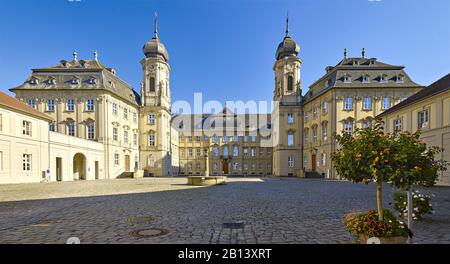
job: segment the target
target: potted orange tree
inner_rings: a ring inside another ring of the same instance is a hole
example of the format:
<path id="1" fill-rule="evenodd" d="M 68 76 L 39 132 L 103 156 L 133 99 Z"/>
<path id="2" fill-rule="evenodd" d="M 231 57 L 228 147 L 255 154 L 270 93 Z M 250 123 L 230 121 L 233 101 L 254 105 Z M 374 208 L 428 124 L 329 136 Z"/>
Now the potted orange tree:
<path id="1" fill-rule="evenodd" d="M 388 210 L 382 207 L 382 192 L 383 182 L 401 189 L 408 189 L 415 185 L 433 186 L 437 180 L 439 170 L 445 170 L 447 163 L 441 160 L 436 160 L 435 156 L 442 150 L 436 147 L 427 147 L 426 143 L 420 140 L 420 132 L 412 134 L 408 133 L 400 133 L 386 134 L 383 130 L 381 121 L 377 121 L 374 126 L 364 129 L 357 129 L 353 135 L 347 134 L 335 135 L 339 148 L 331 157 L 338 174 L 345 179 L 358 183 L 375 183 L 377 209 L 373 211 L 357 213 L 351 213 L 345 216 L 344 223 L 349 232 L 359 237 L 361 242 L 365 243 L 368 238 L 377 237 L 384 243 L 406 243 L 408 235 L 408 229 Z"/>

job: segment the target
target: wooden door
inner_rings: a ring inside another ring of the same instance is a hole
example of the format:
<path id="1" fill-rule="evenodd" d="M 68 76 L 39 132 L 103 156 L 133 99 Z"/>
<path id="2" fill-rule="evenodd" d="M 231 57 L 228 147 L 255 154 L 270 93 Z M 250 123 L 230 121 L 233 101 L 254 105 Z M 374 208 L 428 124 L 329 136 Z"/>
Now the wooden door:
<path id="1" fill-rule="evenodd" d="M 315 154 L 313 154 L 312 157 L 312 162 L 311 160 L 312 164 L 312 171 L 315 172 L 316 172 L 317 160 L 315 159 L 317 159 Z"/>
<path id="2" fill-rule="evenodd" d="M 229 164 L 228 163 L 224 163 L 223 166 L 223 170 L 224 174 L 227 174 L 225 175 L 229 174 Z"/>
<path id="3" fill-rule="evenodd" d="M 130 157 L 129 155 L 125 155 L 125 171 L 128 172 L 130 171 Z"/>

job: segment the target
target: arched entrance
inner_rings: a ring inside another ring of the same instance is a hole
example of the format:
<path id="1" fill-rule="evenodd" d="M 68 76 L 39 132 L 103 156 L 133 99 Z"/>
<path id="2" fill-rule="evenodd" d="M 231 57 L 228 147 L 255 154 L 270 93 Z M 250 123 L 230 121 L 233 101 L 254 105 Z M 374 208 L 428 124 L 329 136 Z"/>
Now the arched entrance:
<path id="1" fill-rule="evenodd" d="M 75 155 L 73 161 L 73 166 L 74 180 L 86 180 L 86 158 L 83 154 L 79 153 Z"/>

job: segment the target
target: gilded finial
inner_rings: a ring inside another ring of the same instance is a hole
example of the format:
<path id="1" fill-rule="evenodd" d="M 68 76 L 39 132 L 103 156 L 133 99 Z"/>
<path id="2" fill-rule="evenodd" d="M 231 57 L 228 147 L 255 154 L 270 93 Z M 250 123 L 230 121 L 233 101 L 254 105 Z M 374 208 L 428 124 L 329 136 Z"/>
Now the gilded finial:
<path id="1" fill-rule="evenodd" d="M 286 37 L 289 36 L 289 13 L 287 13 L 286 22 L 286 31 L 285 34 L 286 32 Z"/>
<path id="2" fill-rule="evenodd" d="M 158 37 L 158 16 L 157 12 L 155 12 L 154 21 L 154 38 L 157 39 Z"/>

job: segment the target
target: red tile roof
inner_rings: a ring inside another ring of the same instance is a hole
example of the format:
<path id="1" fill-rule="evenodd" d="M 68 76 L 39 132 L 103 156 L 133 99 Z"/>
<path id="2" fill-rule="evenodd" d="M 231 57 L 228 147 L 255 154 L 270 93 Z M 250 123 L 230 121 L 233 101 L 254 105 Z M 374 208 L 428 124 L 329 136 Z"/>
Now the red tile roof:
<path id="1" fill-rule="evenodd" d="M 53 120 L 51 117 L 45 114 L 40 112 L 37 110 L 18 100 L 12 97 L 1 91 L 0 92 L 0 105 L 8 107 L 18 111 L 23 112 L 29 115 L 31 115 L 42 119 L 49 120 Z"/>

